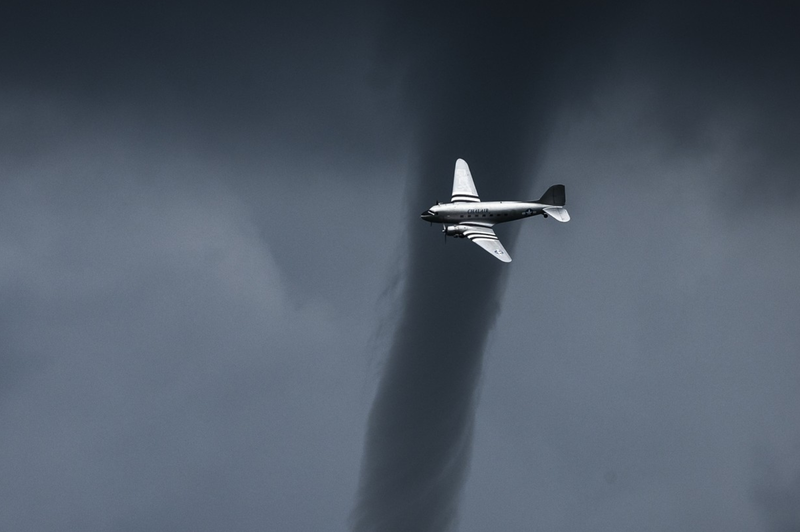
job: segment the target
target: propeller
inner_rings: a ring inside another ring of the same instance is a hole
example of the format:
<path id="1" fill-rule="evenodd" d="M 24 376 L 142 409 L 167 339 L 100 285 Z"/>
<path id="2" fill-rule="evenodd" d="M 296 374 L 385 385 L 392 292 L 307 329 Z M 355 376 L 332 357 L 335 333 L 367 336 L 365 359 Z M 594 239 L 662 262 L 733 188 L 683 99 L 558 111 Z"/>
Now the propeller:
<path id="1" fill-rule="evenodd" d="M 442 231 L 444 237 L 444 241 L 446 245 L 447 237 L 447 231 L 446 226 L 447 225 L 443 224 L 443 228 Z"/>

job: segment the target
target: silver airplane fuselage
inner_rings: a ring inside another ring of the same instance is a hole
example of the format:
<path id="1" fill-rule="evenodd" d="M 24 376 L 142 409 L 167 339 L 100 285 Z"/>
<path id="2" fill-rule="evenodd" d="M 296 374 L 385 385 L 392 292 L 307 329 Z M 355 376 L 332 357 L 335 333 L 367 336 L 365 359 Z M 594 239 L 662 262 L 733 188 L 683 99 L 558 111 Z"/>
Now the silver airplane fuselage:
<path id="1" fill-rule="evenodd" d="M 548 216 L 543 210 L 551 205 L 532 202 L 508 201 L 493 201 L 491 202 L 449 203 L 435 205 L 421 214 L 421 218 L 432 223 L 457 224 L 468 221 L 477 224 L 483 221 L 489 226 L 539 215 Z"/>

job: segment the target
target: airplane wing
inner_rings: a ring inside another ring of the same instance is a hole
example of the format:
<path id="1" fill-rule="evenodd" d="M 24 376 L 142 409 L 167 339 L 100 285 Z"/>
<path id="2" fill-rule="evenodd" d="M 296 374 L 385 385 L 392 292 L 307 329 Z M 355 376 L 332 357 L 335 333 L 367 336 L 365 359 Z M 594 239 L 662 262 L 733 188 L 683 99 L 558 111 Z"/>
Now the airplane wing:
<path id="1" fill-rule="evenodd" d="M 462 159 L 458 159 L 455 166 L 453 187 L 452 192 L 451 203 L 478 202 L 480 201 L 468 164 Z"/>
<path id="2" fill-rule="evenodd" d="M 492 229 L 483 225 L 475 225 L 467 223 L 461 224 L 470 226 L 469 230 L 464 232 L 465 236 L 501 261 L 506 263 L 512 260 Z"/>

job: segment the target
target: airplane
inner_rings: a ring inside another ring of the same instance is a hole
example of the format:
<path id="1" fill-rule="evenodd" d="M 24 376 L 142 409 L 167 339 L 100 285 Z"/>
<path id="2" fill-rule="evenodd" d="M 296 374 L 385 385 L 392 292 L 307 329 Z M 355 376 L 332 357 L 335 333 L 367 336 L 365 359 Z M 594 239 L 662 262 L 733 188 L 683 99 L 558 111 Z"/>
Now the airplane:
<path id="1" fill-rule="evenodd" d="M 565 207 L 565 186 L 560 184 L 551 186 L 539 200 L 527 202 L 517 201 L 504 201 L 482 202 L 479 197 L 468 164 L 462 159 L 457 159 L 455 167 L 452 195 L 450 203 L 438 203 L 421 214 L 422 219 L 429 222 L 442 223 L 445 237 L 468 238 L 502 262 L 511 262 L 511 258 L 494 232 L 492 227 L 497 224 L 527 218 L 541 214 L 544 218 L 551 217 L 560 222 L 569 222 L 570 216 Z"/>

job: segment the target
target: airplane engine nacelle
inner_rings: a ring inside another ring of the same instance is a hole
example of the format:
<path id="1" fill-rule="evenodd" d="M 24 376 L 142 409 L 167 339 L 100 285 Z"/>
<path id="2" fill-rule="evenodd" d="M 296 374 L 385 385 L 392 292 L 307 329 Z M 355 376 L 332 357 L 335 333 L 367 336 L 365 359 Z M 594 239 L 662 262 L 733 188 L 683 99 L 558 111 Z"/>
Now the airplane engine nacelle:
<path id="1" fill-rule="evenodd" d="M 463 233 L 468 230 L 469 230 L 469 226 L 459 225 L 452 225 L 444 227 L 443 232 L 448 236 L 459 238 L 464 238 L 465 235 Z"/>

